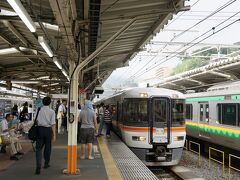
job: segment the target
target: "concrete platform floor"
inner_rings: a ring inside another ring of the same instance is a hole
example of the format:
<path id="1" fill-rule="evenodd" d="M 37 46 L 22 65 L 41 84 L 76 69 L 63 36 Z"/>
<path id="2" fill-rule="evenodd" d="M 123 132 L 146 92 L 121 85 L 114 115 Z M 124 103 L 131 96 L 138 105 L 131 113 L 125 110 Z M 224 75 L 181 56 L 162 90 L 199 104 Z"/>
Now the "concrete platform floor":
<path id="1" fill-rule="evenodd" d="M 47 169 L 42 169 L 40 175 L 35 175 L 35 154 L 31 146 L 30 141 L 26 140 L 22 143 L 24 148 L 25 154 L 20 160 L 16 161 L 9 161 L 9 155 L 3 154 L 0 155 L 0 163 L 3 167 L 0 166 L 0 179 L 11 180 L 17 179 L 20 180 L 34 179 L 35 180 L 43 180 L 52 179 L 50 180 L 59 179 L 73 179 L 100 180 L 104 180 L 108 179 L 107 173 L 105 167 L 101 154 L 96 152 L 94 160 L 86 160 L 88 159 L 82 160 L 80 158 L 80 150 L 78 150 L 78 163 L 77 167 L 80 168 L 81 174 L 76 176 L 72 175 L 64 175 L 62 172 L 63 169 L 67 167 L 67 135 L 59 135 L 56 142 L 53 145 L 52 154 L 50 163 L 51 167 Z M 99 149 L 97 144 L 95 148 Z"/>

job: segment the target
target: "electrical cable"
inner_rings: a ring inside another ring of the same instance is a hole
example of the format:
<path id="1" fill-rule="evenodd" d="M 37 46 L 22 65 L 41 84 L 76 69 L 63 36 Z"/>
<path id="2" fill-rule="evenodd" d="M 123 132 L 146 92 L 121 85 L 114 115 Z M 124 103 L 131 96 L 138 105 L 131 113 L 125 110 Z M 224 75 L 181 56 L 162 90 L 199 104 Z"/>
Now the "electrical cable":
<path id="1" fill-rule="evenodd" d="M 194 27 L 195 27 L 206 20 L 207 19 L 217 13 L 230 5 L 236 1 L 237 0 L 231 0 L 229 1 L 222 6 L 220 7 L 209 15 L 193 25 L 193 26 L 190 27 L 177 35 L 173 37 L 170 41 L 171 42 L 177 38 L 181 36 L 185 33 L 187 32 Z M 152 59 L 141 67 L 145 67 L 147 65 L 156 58 L 159 53 L 162 52 L 161 50 L 160 52 L 159 51 L 155 57 L 152 57 Z M 133 75 L 129 78 L 131 78 L 138 75 L 138 73 L 142 72 L 140 71 L 142 70 L 138 71 Z M 168 44 L 167 42 L 162 49 L 163 50 Z M 234 14 L 236 14 L 240 13 L 238 12 L 236 13 Z"/>
<path id="2" fill-rule="evenodd" d="M 155 66 L 150 68 L 149 70 L 151 70 L 162 64 L 167 61 L 187 50 L 201 42 L 218 33 L 219 32 L 232 25 L 239 21 L 240 21 L 240 19 L 236 20 L 235 21 L 230 23 L 217 31 L 213 32 L 213 34 L 211 34 L 208 36 L 193 44 L 187 48 L 180 52 L 175 54 L 175 55 L 168 58 L 160 62 L 161 63 Z M 147 72 L 144 72 L 139 75 L 137 76 L 139 77 L 146 73 Z"/>
<path id="3" fill-rule="evenodd" d="M 127 68 L 122 74 L 121 72 L 120 78 L 121 76 L 120 82 L 122 82 L 125 78 L 127 74 L 129 71 L 130 69 L 131 71 L 130 65 L 129 68 Z M 167 25 L 165 28 L 166 28 L 180 17 L 185 13 L 188 11 L 185 11 L 183 12 L 168 24 Z M 198 0 L 190 7 L 194 7 L 200 0 Z M 168 44 L 166 44 L 165 47 L 161 48 L 162 51 Z M 172 0 L 173 6 L 174 4 L 173 0 Z M 148 61 L 146 65 L 149 63 Z M 152 60 L 151 58 L 150 63 Z M 135 62 L 138 60 L 133 61 Z"/>

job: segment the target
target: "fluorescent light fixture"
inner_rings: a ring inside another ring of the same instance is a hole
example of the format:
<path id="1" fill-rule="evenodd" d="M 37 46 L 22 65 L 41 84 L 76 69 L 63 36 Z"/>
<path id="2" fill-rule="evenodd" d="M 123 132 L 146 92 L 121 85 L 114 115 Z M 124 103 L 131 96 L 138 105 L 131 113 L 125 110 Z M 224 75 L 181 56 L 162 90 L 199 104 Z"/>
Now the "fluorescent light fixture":
<path id="1" fill-rule="evenodd" d="M 18 48 L 22 51 L 32 51 L 36 56 L 37 54 L 37 50 L 32 49 L 30 48 L 20 47 Z"/>
<path id="2" fill-rule="evenodd" d="M 57 57 L 54 56 L 53 59 L 53 61 L 60 70 L 62 69 L 62 66 L 59 62 L 57 58 Z"/>
<path id="3" fill-rule="evenodd" d="M 62 70 L 62 74 L 63 72 L 64 76 L 68 77 L 68 76 L 65 70 L 63 68 Z"/>
<path id="4" fill-rule="evenodd" d="M 60 84 L 58 83 L 52 83 L 54 84 L 49 84 L 49 86 L 54 86 Z"/>
<path id="5" fill-rule="evenodd" d="M 36 27 L 34 23 L 24 7 L 23 6 L 21 2 L 19 1 L 21 0 L 7 0 L 8 2 L 12 7 L 21 19 L 29 29 L 32 32 L 36 32 Z"/>
<path id="6" fill-rule="evenodd" d="M 43 77 L 35 78 L 39 80 L 45 79 L 49 79 L 49 76 L 41 76 Z"/>
<path id="7" fill-rule="evenodd" d="M 18 80 L 14 81 L 15 80 L 11 81 L 13 83 L 18 84 L 22 83 L 20 84 L 36 84 L 40 82 L 38 81 L 16 81 Z"/>
<path id="8" fill-rule="evenodd" d="M 59 31 L 59 26 L 57 25 L 55 25 L 47 23 L 42 22 L 43 26 L 47 29 L 54 30 L 55 31 Z M 41 27 L 40 26 L 38 22 L 35 22 L 35 24 L 37 27 Z"/>
<path id="9" fill-rule="evenodd" d="M 15 53 L 20 52 L 15 48 L 7 48 L 5 49 L 0 49 L 0 55 L 12 54 Z"/>
<path id="10" fill-rule="evenodd" d="M 53 57 L 53 53 L 51 49 L 47 43 L 46 42 L 43 36 L 39 36 L 38 39 L 38 41 L 44 50 L 45 50 L 49 57 Z"/>

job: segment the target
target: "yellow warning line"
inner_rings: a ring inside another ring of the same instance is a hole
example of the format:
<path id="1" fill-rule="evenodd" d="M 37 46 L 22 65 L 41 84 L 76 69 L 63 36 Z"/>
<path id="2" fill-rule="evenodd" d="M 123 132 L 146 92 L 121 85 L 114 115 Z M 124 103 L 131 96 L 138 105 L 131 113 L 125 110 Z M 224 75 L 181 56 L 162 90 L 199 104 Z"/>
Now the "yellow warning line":
<path id="1" fill-rule="evenodd" d="M 99 137 L 101 138 L 98 138 L 98 141 L 100 149 L 103 159 L 105 166 L 105 167 L 108 177 L 109 180 L 122 180 L 122 178 L 118 168 L 117 167 L 109 150 L 105 142 L 104 141 L 103 137 Z"/>

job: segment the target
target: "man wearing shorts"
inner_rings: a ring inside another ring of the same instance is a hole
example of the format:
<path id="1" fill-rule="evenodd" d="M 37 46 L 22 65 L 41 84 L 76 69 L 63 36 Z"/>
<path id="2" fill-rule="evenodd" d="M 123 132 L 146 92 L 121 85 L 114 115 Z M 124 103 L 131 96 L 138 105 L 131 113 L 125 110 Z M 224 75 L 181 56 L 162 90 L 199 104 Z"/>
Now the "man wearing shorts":
<path id="1" fill-rule="evenodd" d="M 80 135 L 81 151 L 81 159 L 85 159 L 85 148 L 87 143 L 88 151 L 88 159 L 94 159 L 94 157 L 92 155 L 92 144 L 94 140 L 94 133 L 96 130 L 97 126 L 96 115 L 93 109 L 92 102 L 88 100 L 87 100 L 84 107 L 81 111 L 80 113 L 79 120 L 81 123 Z"/>

